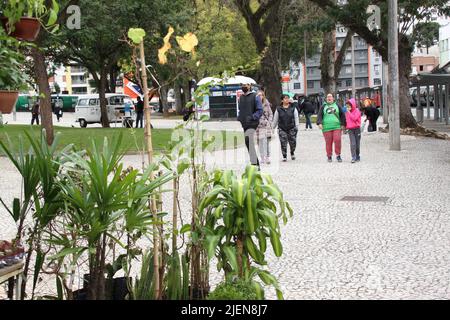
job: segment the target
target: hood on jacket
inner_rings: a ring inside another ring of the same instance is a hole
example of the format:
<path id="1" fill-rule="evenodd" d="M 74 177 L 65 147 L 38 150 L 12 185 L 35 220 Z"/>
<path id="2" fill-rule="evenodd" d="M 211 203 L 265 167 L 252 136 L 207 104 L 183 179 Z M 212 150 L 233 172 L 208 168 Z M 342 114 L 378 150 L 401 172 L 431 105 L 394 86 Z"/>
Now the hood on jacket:
<path id="1" fill-rule="evenodd" d="M 352 99 L 347 100 L 347 104 L 348 103 L 352 106 L 352 110 L 356 109 L 356 100 L 354 98 L 350 98 Z"/>

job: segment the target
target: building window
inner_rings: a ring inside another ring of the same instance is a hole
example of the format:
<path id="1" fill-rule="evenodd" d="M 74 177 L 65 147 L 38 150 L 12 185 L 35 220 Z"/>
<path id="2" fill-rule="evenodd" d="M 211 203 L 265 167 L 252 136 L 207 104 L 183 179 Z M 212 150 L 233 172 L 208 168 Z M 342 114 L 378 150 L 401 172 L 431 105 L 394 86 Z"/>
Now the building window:
<path id="1" fill-rule="evenodd" d="M 313 89 L 314 87 L 314 81 L 307 81 L 307 85 L 308 89 Z"/>
<path id="2" fill-rule="evenodd" d="M 423 67 L 425 66 L 421 65 L 419 67 L 419 71 L 423 71 L 424 68 Z"/>
<path id="3" fill-rule="evenodd" d="M 347 52 L 345 56 L 345 60 L 351 61 L 351 56 L 352 58 L 351 52 Z"/>
<path id="4" fill-rule="evenodd" d="M 337 81 L 336 86 L 338 87 L 342 87 L 342 82 L 341 81 Z"/>
<path id="5" fill-rule="evenodd" d="M 314 68 L 310 67 L 308 67 L 307 70 L 307 74 L 314 74 Z"/>
<path id="6" fill-rule="evenodd" d="M 298 90 L 301 89 L 301 84 L 299 82 L 295 82 L 297 83 L 294 83 L 294 90 Z"/>
<path id="7" fill-rule="evenodd" d="M 346 66 L 345 69 L 345 73 L 347 74 L 351 74 L 352 72 L 352 68 L 348 66 Z"/>
<path id="8" fill-rule="evenodd" d="M 379 65 L 375 65 L 374 67 L 374 71 L 375 75 L 379 75 L 380 73 L 380 66 Z"/>
<path id="9" fill-rule="evenodd" d="M 381 85 L 381 79 L 379 78 L 374 78 L 374 85 L 376 86 L 377 85 Z"/>
<path id="10" fill-rule="evenodd" d="M 352 80 L 346 80 L 346 85 L 347 87 L 351 87 L 352 85 Z"/>

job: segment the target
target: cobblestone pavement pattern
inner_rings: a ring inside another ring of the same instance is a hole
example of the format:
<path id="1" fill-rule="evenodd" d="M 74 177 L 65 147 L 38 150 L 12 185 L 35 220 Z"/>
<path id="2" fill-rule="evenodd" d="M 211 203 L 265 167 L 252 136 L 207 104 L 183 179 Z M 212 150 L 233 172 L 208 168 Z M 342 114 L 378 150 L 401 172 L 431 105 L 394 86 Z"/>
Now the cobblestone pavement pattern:
<path id="1" fill-rule="evenodd" d="M 448 141 L 402 136 L 402 152 L 388 151 L 388 135 L 380 133 L 363 134 L 362 140 L 361 163 L 351 164 L 348 136 L 343 137 L 343 163 L 327 163 L 322 135 L 316 128 L 312 131 L 299 131 L 297 155 L 297 160 L 277 164 L 271 173 L 295 211 L 294 217 L 282 228 L 283 256 L 277 259 L 270 251 L 268 256 L 269 268 L 279 280 L 285 299 L 450 299 L 450 199 L 448 195 L 450 188 L 450 145 Z M 18 194 L 20 186 L 19 176 L 6 159 L 0 157 L 0 195 L 8 203 Z M 15 228 L 11 219 L 2 207 L 0 211 L 0 238 L 7 239 L 13 236 Z M 385 202 L 352 202 L 339 200 L 345 196 L 379 196 L 390 198 Z M 123 162 L 139 167 L 142 159 L 138 156 L 126 156 Z M 222 278 L 212 266 L 211 283 L 214 287 Z M 242 172 L 242 160 L 228 166 Z M 182 196 L 181 202 L 183 207 L 189 207 L 189 199 Z M 267 298 L 275 299 L 274 289 L 268 289 Z M 247 153 L 241 149 L 237 151 L 238 159 Z M 239 128 L 235 123 L 229 123 L 230 127 Z"/>

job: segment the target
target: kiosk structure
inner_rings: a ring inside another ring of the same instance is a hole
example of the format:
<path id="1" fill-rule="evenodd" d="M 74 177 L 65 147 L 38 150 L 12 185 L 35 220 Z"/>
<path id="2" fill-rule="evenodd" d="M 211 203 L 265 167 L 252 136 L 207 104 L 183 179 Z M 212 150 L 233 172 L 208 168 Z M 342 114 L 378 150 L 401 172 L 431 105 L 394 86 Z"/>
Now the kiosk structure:
<path id="1" fill-rule="evenodd" d="M 241 88 L 241 84 L 246 83 L 252 83 L 252 90 L 258 90 L 259 87 L 254 79 L 243 76 L 235 76 L 222 81 L 222 79 L 209 77 L 203 79 L 198 82 L 198 85 L 202 85 L 211 82 L 210 95 L 205 97 L 202 104 L 196 106 L 197 113 L 199 118 L 203 115 L 207 116 L 211 119 L 236 120 L 238 111 L 238 101 L 239 97 L 242 93 Z"/>

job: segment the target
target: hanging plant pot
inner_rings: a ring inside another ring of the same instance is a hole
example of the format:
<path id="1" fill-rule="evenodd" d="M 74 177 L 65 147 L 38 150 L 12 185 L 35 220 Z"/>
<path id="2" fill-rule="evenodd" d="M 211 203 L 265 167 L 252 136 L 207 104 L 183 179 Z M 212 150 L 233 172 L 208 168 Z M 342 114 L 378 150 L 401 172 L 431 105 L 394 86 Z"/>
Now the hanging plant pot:
<path id="1" fill-rule="evenodd" d="M 11 113 L 17 102 L 19 94 L 19 91 L 8 91 L 0 90 L 0 112 L 7 114 Z"/>
<path id="2" fill-rule="evenodd" d="M 19 21 L 15 23 L 15 27 L 14 31 L 9 35 L 19 40 L 28 41 L 34 41 L 37 37 L 39 33 L 40 29 L 40 21 L 34 18 L 22 17 Z M 4 17 L 0 17 L 3 26 L 7 33 L 9 33 L 8 18 Z"/>

